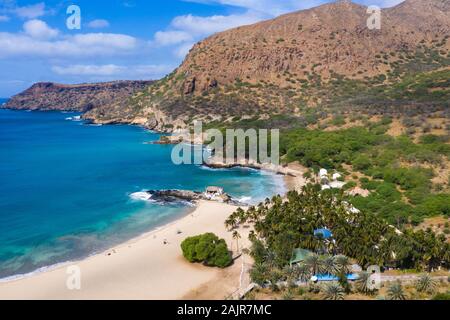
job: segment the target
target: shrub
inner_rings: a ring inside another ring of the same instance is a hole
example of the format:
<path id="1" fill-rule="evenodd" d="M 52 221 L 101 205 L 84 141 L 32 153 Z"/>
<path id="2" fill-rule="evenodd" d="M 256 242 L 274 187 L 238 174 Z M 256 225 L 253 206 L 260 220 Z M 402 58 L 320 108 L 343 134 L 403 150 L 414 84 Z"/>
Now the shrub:
<path id="1" fill-rule="evenodd" d="M 334 283 L 332 283 L 325 286 L 323 294 L 325 300 L 344 300 L 345 296 L 345 292 L 341 285 Z"/>
<path id="2" fill-rule="evenodd" d="M 215 234 L 209 233 L 185 239 L 181 245 L 183 255 L 189 262 L 194 263 L 198 262 L 203 263 L 209 266 L 214 266 L 224 268 L 230 265 L 232 261 L 231 255 L 227 247 L 225 240 L 218 238 Z"/>
<path id="3" fill-rule="evenodd" d="M 438 283 L 428 274 L 422 274 L 417 281 L 416 286 L 417 291 L 432 294 L 436 292 L 437 287 Z"/>
<path id="4" fill-rule="evenodd" d="M 442 301 L 450 300 L 450 292 L 446 292 L 448 293 L 440 293 L 435 295 L 432 299 L 433 300 L 444 300 Z"/>
<path id="5" fill-rule="evenodd" d="M 400 282 L 395 282 L 388 287 L 387 294 L 388 300 L 406 300 L 406 295 L 402 286 Z"/>

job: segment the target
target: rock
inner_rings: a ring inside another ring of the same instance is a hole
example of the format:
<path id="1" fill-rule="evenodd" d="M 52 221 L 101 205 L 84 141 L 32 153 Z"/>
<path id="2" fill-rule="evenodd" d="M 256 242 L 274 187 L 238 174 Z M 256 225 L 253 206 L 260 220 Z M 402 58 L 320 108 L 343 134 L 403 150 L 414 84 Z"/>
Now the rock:
<path id="1" fill-rule="evenodd" d="M 195 91 L 196 85 L 196 78 L 194 77 L 188 80 L 184 83 L 184 89 L 183 93 L 186 95 L 190 95 L 191 94 Z"/>
<path id="2" fill-rule="evenodd" d="M 135 93 L 145 88 L 154 82 L 150 81 L 115 81 L 110 82 L 91 84 L 68 85 L 47 82 L 37 83 L 23 92 L 11 98 L 3 107 L 8 109 L 29 110 L 36 110 L 49 111 L 51 110 L 87 112 L 104 106 L 106 111 L 110 105 L 123 105 L 127 103 L 129 98 Z"/>

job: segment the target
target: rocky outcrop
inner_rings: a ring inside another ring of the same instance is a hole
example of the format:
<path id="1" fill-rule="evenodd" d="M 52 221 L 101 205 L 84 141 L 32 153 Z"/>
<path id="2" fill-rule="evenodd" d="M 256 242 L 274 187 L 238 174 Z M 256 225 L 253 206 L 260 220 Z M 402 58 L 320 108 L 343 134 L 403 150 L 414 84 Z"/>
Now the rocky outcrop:
<path id="1" fill-rule="evenodd" d="M 54 110 L 88 112 L 94 109 L 102 107 L 107 107 L 111 105 L 116 105 L 125 106 L 132 95 L 139 91 L 143 90 L 150 85 L 153 81 L 117 81 L 113 82 L 90 84 L 67 85 L 47 82 L 37 83 L 23 92 L 11 98 L 2 108 L 25 110 L 38 110 L 47 111 Z"/>
<path id="2" fill-rule="evenodd" d="M 195 202 L 203 200 L 206 201 L 211 201 L 222 202 L 231 204 L 242 205 L 242 204 L 238 202 L 233 200 L 229 195 L 225 193 L 221 194 L 216 197 L 212 198 L 204 193 L 194 191 L 182 190 L 151 190 L 146 192 L 150 195 L 151 200 L 154 201 L 164 203 L 170 203 L 182 201 Z"/>

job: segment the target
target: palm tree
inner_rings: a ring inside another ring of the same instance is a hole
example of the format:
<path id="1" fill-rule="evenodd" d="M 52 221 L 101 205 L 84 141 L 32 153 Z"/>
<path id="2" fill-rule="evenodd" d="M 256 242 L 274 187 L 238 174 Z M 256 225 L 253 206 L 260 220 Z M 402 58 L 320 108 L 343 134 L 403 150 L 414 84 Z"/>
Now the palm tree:
<path id="1" fill-rule="evenodd" d="M 323 256 L 322 258 L 321 256 L 319 271 L 321 273 L 329 275 L 337 275 L 338 271 L 338 266 L 334 257 L 332 256 Z"/>
<path id="2" fill-rule="evenodd" d="M 314 253 L 309 255 L 305 258 L 304 264 L 309 268 L 309 269 L 313 275 L 315 275 L 319 273 L 319 271 L 321 264 L 321 260 L 320 256 Z"/>
<path id="3" fill-rule="evenodd" d="M 437 284 L 437 282 L 428 274 L 424 274 L 419 277 L 419 278 L 416 283 L 416 287 L 417 291 L 432 294 L 436 292 Z"/>
<path id="4" fill-rule="evenodd" d="M 283 274 L 286 279 L 287 282 L 289 287 L 294 287 L 299 277 L 298 274 L 298 270 L 296 266 L 288 266 L 283 269 Z"/>
<path id="5" fill-rule="evenodd" d="M 375 291 L 372 286 L 371 283 L 371 274 L 365 271 L 361 272 L 360 272 L 358 276 L 358 280 L 356 282 L 356 286 L 358 291 L 365 294 L 371 294 Z"/>
<path id="6" fill-rule="evenodd" d="M 300 281 L 304 282 L 308 282 L 311 279 L 312 275 L 311 270 L 307 264 L 306 266 L 303 262 L 302 264 L 296 266 L 298 276 Z"/>
<path id="7" fill-rule="evenodd" d="M 237 220 L 237 218 L 235 213 L 233 213 L 233 214 L 229 216 L 225 222 L 225 225 L 228 230 L 232 230 L 236 228 L 238 223 Z"/>
<path id="8" fill-rule="evenodd" d="M 241 239 L 241 236 L 238 231 L 234 231 L 232 236 L 235 241 L 236 239 L 237 247 L 237 252 L 238 254 L 240 250 L 239 247 L 239 239 Z"/>
<path id="9" fill-rule="evenodd" d="M 346 275 L 350 274 L 352 270 L 350 259 L 347 256 L 343 255 L 339 255 L 335 256 L 335 262 L 337 266 L 338 270 L 338 272 Z"/>
<path id="10" fill-rule="evenodd" d="M 397 281 L 389 286 L 387 292 L 387 298 L 390 300 L 406 300 L 406 295 L 404 291 L 403 287 L 400 281 Z"/>
<path id="11" fill-rule="evenodd" d="M 335 283 L 331 283 L 327 285 L 326 285 L 324 289 L 323 294 L 325 300 L 344 300 L 345 296 L 345 294 L 344 290 L 339 284 Z"/>
<path id="12" fill-rule="evenodd" d="M 250 276 L 253 282 L 257 283 L 258 285 L 263 286 L 266 280 L 267 281 L 268 279 L 268 273 L 270 269 L 266 264 L 258 263 L 256 263 L 250 271 Z"/>

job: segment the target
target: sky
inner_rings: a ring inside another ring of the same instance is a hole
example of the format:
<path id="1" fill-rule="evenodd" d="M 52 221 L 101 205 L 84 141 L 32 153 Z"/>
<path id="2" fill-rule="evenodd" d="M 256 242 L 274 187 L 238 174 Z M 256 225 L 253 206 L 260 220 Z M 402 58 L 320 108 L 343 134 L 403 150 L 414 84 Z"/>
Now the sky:
<path id="1" fill-rule="evenodd" d="M 79 83 L 122 80 L 158 79 L 169 73 L 181 63 L 191 47 L 198 41 L 214 33 L 242 25 L 251 24 L 289 12 L 313 7 L 333 0 L 94 0 L 80 0 L 76 1 L 54 0 L 38 1 L 28 0 L 0 0 L 0 97 L 9 97 L 27 88 L 36 82 L 45 81 L 65 83 Z M 388 7 L 398 4 L 403 0 L 354 0 L 361 4 Z M 72 4 L 80 8 L 80 29 L 73 29 L 73 23 L 68 26 L 67 21 L 74 22 L 72 11 L 68 14 L 67 10 Z"/>

